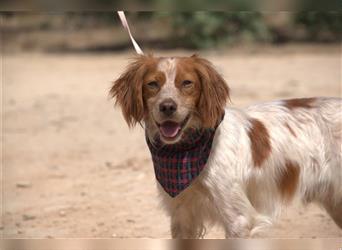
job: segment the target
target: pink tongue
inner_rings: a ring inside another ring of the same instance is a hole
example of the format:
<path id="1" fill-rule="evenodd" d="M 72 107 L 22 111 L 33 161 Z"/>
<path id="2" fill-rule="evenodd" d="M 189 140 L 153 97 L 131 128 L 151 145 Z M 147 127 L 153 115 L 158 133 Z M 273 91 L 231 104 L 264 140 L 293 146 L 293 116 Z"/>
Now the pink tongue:
<path id="1" fill-rule="evenodd" d="M 170 138 L 175 137 L 178 133 L 180 129 L 181 128 L 179 124 L 174 122 L 168 121 L 161 124 L 160 129 L 161 132 L 164 137 L 168 137 Z"/>

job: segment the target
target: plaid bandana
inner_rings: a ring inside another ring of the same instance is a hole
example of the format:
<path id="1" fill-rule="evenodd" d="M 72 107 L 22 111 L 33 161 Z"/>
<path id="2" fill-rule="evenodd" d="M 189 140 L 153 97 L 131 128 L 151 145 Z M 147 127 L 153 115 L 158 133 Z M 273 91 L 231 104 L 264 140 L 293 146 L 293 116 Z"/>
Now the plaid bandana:
<path id="1" fill-rule="evenodd" d="M 156 178 L 163 188 L 171 197 L 175 197 L 182 191 L 187 188 L 196 177 L 200 175 L 201 172 L 204 168 L 210 154 L 212 144 L 216 129 L 190 129 L 190 128 L 185 131 L 181 142 L 176 144 L 163 144 L 158 138 L 152 144 L 146 136 L 146 140 L 151 153 Z"/>

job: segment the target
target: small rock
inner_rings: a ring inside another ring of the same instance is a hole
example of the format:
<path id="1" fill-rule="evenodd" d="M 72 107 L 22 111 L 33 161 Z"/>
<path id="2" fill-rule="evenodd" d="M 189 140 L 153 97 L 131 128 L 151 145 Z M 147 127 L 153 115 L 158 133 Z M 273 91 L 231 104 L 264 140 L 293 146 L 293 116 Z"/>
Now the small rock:
<path id="1" fill-rule="evenodd" d="M 32 220 L 36 219 L 36 216 L 28 214 L 24 214 L 22 217 L 24 221 Z"/>
<path id="2" fill-rule="evenodd" d="M 104 222 L 98 222 L 97 225 L 99 226 L 103 226 L 104 224 Z"/>
<path id="3" fill-rule="evenodd" d="M 23 231 L 22 230 L 18 230 L 17 233 L 19 234 L 23 234 Z"/>
<path id="4" fill-rule="evenodd" d="M 14 224 L 18 227 L 19 227 L 22 225 L 18 222 Z"/>
<path id="5" fill-rule="evenodd" d="M 119 165 L 114 165 L 113 163 L 109 162 L 105 162 L 105 166 L 109 169 L 116 169 L 122 167 Z"/>
<path id="6" fill-rule="evenodd" d="M 85 192 L 81 192 L 80 195 L 82 196 L 86 196 L 87 193 Z"/>
<path id="7" fill-rule="evenodd" d="M 10 105 L 15 105 L 16 103 L 17 102 L 13 99 L 10 99 L 8 103 Z"/>
<path id="8" fill-rule="evenodd" d="M 58 170 L 59 168 L 60 167 L 56 165 L 52 165 L 48 167 L 52 170 Z"/>
<path id="9" fill-rule="evenodd" d="M 125 220 L 129 223 L 135 223 L 135 220 L 131 219 L 130 219 Z"/>
<path id="10" fill-rule="evenodd" d="M 298 82 L 294 79 L 290 79 L 287 83 L 288 85 L 293 86 L 297 86 L 298 84 Z"/>
<path id="11" fill-rule="evenodd" d="M 16 182 L 16 187 L 21 188 L 29 188 L 33 185 L 29 182 L 18 182 L 17 184 Z"/>
<path id="12" fill-rule="evenodd" d="M 50 235 L 47 235 L 46 238 L 53 239 L 54 237 Z"/>
<path id="13" fill-rule="evenodd" d="M 3 230 L 4 228 L 4 226 L 0 225 L 0 230 Z"/>
<path id="14" fill-rule="evenodd" d="M 145 174 L 144 173 L 140 173 L 137 177 L 137 180 L 140 180 L 145 178 Z"/>
<path id="15" fill-rule="evenodd" d="M 63 179 L 67 176 L 65 174 L 57 173 L 49 175 L 50 178 L 59 179 Z"/>
<path id="16" fill-rule="evenodd" d="M 110 236 L 114 238 L 117 237 L 117 234 L 114 233 Z"/>
<path id="17" fill-rule="evenodd" d="M 113 167 L 112 166 L 112 163 L 110 162 L 105 162 L 105 166 L 109 168 Z"/>
<path id="18" fill-rule="evenodd" d="M 91 232 L 96 232 L 96 229 L 94 228 L 92 228 Z"/>
<path id="19" fill-rule="evenodd" d="M 59 215 L 62 217 L 65 217 L 66 216 L 66 212 L 64 210 L 60 210 L 62 211 L 59 211 Z"/>

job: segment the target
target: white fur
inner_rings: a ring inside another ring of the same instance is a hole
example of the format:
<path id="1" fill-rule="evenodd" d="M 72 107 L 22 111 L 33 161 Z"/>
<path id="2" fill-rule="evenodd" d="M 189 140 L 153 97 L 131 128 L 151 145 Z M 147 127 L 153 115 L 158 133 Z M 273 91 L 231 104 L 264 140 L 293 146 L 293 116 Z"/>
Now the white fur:
<path id="1" fill-rule="evenodd" d="M 341 163 L 342 153 L 342 98 L 316 98 L 314 108 L 299 107 L 292 109 L 287 109 L 282 101 L 258 104 L 244 109 L 226 108 L 224 118 L 216 132 L 211 153 L 205 168 L 199 177 L 185 190 L 173 199 L 158 185 L 164 206 L 171 217 L 171 230 L 173 238 L 195 238 L 204 236 L 206 226 L 215 223 L 222 225 L 228 237 L 246 237 L 253 236 L 266 226 L 271 224 L 272 220 L 279 214 L 284 203 L 277 185 L 278 179 L 285 167 L 285 161 L 290 160 L 297 163 L 300 168 L 299 182 L 296 194 L 304 203 L 317 202 L 324 206 L 338 225 L 342 227 L 342 167 Z M 251 153 L 251 143 L 248 133 L 250 126 L 250 118 L 256 118 L 264 124 L 269 133 L 271 144 L 271 153 L 259 168 L 254 166 Z M 294 130 L 296 137 L 285 127 L 285 122 Z"/>

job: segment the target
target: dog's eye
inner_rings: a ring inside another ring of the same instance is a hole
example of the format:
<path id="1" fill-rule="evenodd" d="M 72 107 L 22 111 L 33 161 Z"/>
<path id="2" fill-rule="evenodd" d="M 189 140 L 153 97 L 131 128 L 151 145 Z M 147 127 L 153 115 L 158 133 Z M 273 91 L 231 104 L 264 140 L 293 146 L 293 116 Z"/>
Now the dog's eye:
<path id="1" fill-rule="evenodd" d="M 182 83 L 183 87 L 187 87 L 191 86 L 193 82 L 189 80 L 184 80 Z"/>
<path id="2" fill-rule="evenodd" d="M 147 86 L 150 88 L 154 88 L 153 89 L 159 88 L 159 85 L 157 81 L 152 81 L 148 83 L 147 82 Z"/>

